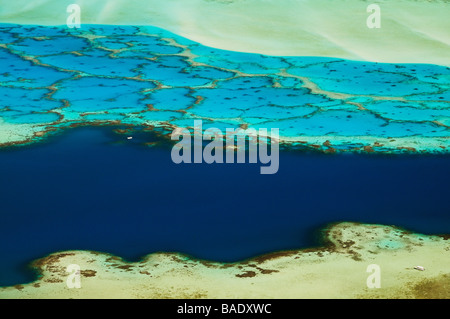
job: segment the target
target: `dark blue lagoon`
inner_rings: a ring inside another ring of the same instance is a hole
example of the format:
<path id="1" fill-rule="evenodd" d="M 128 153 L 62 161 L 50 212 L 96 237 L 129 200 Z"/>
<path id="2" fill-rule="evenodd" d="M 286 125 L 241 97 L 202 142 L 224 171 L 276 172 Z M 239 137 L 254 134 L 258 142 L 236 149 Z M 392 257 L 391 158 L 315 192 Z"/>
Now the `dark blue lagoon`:
<path id="1" fill-rule="evenodd" d="M 449 155 L 434 155 L 324 154 L 295 151 L 281 151 L 279 173 L 272 175 L 260 175 L 260 164 L 173 164 L 170 155 L 171 145 L 149 147 L 142 144 L 162 140 L 147 132 L 133 132 L 133 140 L 127 140 L 126 135 L 113 133 L 112 127 L 86 127 L 67 130 L 43 142 L 26 146 L 0 149 L 0 286 L 11 285 L 27 282 L 35 278 L 28 265 L 33 260 L 57 251 L 78 249 L 108 252 L 132 261 L 152 252 L 180 252 L 204 259 L 226 262 L 232 262 L 275 251 L 319 245 L 320 229 L 332 222 L 349 221 L 394 225 L 418 232 L 429 234 L 450 233 L 450 218 L 448 201 L 450 166 Z"/>

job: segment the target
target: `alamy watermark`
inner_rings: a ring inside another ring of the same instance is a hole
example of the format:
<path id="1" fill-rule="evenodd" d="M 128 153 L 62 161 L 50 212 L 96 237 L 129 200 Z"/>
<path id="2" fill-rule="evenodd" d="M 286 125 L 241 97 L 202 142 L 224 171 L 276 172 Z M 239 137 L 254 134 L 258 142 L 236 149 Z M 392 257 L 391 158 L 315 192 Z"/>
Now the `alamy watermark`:
<path id="1" fill-rule="evenodd" d="M 67 17 L 66 24 L 68 28 L 80 28 L 81 26 L 81 9 L 79 5 L 77 4 L 71 4 L 67 6 L 66 11 L 66 12 L 71 14 Z"/>
<path id="2" fill-rule="evenodd" d="M 173 162 L 177 164 L 184 163 L 206 163 L 210 164 L 215 163 L 246 163 L 246 155 L 248 152 L 248 163 L 258 163 L 258 158 L 260 163 L 268 165 L 260 167 L 260 174 L 274 174 L 278 172 L 279 166 L 279 128 L 271 128 L 269 137 L 267 128 L 260 128 L 257 130 L 253 128 L 227 128 L 225 134 L 218 128 L 210 127 L 203 132 L 203 124 L 201 120 L 194 120 L 193 137 L 189 128 L 176 128 L 171 135 L 171 139 L 179 141 L 172 149 L 171 156 Z M 208 145 L 204 145 L 204 141 L 209 141 Z M 270 155 L 268 151 L 270 145 Z M 193 152 L 193 162 L 192 159 L 192 150 Z M 235 162 L 235 154 L 237 158 Z"/>
<path id="3" fill-rule="evenodd" d="M 366 284 L 369 289 L 380 288 L 381 288 L 381 269 L 379 265 L 375 264 L 372 264 L 367 266 L 366 272 L 371 274 L 367 277 Z"/>
<path id="4" fill-rule="evenodd" d="M 75 264 L 71 264 L 66 268 L 66 272 L 70 274 L 67 278 L 66 283 L 67 287 L 70 289 L 77 288 L 77 289 L 81 288 L 81 268 L 79 265 Z"/>
<path id="5" fill-rule="evenodd" d="M 367 27 L 371 29 L 377 28 L 381 28 L 381 9 L 379 5 L 375 4 L 369 4 L 367 8 L 367 13 L 371 13 L 367 19 L 366 22 Z"/>

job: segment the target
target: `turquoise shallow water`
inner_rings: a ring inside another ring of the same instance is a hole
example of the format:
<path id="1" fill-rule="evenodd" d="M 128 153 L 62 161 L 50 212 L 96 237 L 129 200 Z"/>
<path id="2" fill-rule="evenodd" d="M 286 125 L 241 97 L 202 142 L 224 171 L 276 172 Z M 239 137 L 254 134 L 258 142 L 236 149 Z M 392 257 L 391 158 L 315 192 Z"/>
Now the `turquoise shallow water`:
<path id="1" fill-rule="evenodd" d="M 193 126 L 193 119 L 203 119 L 205 129 L 212 126 L 222 129 L 230 127 L 279 128 L 281 136 L 310 144 L 330 140 L 334 150 L 363 150 L 365 145 L 378 152 L 402 152 L 402 142 L 389 144 L 397 139 L 409 139 L 414 142 L 404 145 L 426 152 L 447 152 L 449 145 L 450 105 L 450 69 L 442 66 L 420 64 L 385 64 L 316 57 L 277 57 L 227 51 L 207 47 L 155 27 L 115 26 L 92 25 L 81 28 L 27 26 L 0 24 L 0 68 L 5 71 L 0 74 L 0 117 L 7 123 L 29 123 L 39 127 L 42 131 L 84 123 L 108 123 L 119 121 L 124 124 L 157 126 L 169 132 L 176 126 Z M 384 143 L 375 143 L 380 138 Z"/>

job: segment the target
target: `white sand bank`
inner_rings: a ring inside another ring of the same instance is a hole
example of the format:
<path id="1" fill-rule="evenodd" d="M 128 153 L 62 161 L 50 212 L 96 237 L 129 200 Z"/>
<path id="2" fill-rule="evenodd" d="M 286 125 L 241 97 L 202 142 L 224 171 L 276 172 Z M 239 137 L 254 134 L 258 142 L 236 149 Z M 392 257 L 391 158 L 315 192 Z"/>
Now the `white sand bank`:
<path id="1" fill-rule="evenodd" d="M 433 298 L 450 299 L 450 240 L 441 237 L 413 234 L 387 226 L 342 223 L 332 226 L 326 233 L 330 245 L 313 249 L 279 252 L 232 264 L 225 264 L 201 261 L 177 254 L 153 254 L 136 263 L 127 263 L 117 257 L 102 253 L 83 251 L 73 251 L 54 253 L 35 262 L 34 266 L 42 271 L 42 277 L 33 283 L 0 289 L 0 298 L 192 298 L 365 298 Z M 80 273 L 80 288 L 68 288 L 67 281 L 71 274 L 65 271 L 70 264 L 78 264 Z M 415 270 L 413 266 L 424 266 L 426 271 Z M 371 265 L 379 266 L 376 275 Z M 379 279 L 379 286 L 372 286 Z"/>
<path id="2" fill-rule="evenodd" d="M 370 61 L 397 63 L 430 63 L 450 66 L 450 2 L 444 0 L 420 1 L 406 0 L 386 1 L 336 0 L 147 0 L 113 0 L 109 1 L 91 0 L 42 0 L 38 1 L 18 0 L 0 0 L 0 22 L 48 25 L 64 25 L 68 14 L 65 8 L 73 2 L 81 6 L 81 24 L 112 24 L 154 25 L 171 31 L 208 46 L 243 52 L 251 52 L 274 55 L 315 56 L 327 56 Z M 365 23 L 368 17 L 367 6 L 372 3 L 378 3 L 381 9 L 381 29 L 369 29 Z"/>

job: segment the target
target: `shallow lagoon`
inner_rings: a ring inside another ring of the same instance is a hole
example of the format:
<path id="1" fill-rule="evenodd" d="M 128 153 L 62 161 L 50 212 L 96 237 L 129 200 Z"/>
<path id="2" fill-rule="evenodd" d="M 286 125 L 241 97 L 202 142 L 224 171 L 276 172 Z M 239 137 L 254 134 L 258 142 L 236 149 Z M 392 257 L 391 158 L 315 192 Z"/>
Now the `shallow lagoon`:
<path id="1" fill-rule="evenodd" d="M 45 132 L 49 129 L 62 128 L 75 124 L 119 121 L 124 124 L 145 125 L 168 128 L 192 124 L 194 119 L 200 119 L 219 128 L 246 126 L 252 128 L 279 128 L 282 138 L 295 142 L 304 141 L 311 145 L 331 142 L 335 151 L 351 151 L 357 138 L 359 145 L 356 150 L 362 151 L 366 147 L 383 147 L 374 151 L 400 153 L 406 148 L 421 152 L 446 152 L 449 147 L 450 91 L 450 69 L 443 66 L 420 64 L 393 64 L 364 62 L 322 57 L 280 57 L 228 51 L 207 47 L 155 27 L 85 25 L 79 30 L 62 27 L 47 27 L 0 24 L 3 45 L 0 49 L 0 67 L 8 71 L 1 75 L 0 96 L 4 104 L 0 106 L 0 117 L 8 124 L 30 124 L 30 126 L 14 126 L 22 140 L 33 139 L 36 131 Z M 0 140 L 0 144 L 17 142 L 11 139 Z"/>

